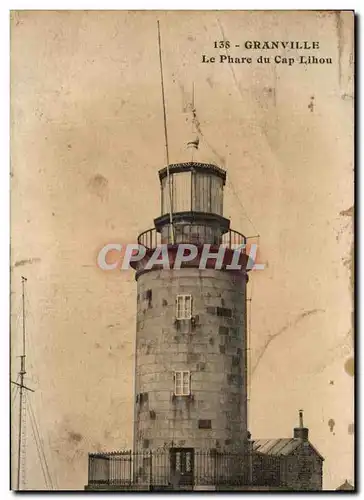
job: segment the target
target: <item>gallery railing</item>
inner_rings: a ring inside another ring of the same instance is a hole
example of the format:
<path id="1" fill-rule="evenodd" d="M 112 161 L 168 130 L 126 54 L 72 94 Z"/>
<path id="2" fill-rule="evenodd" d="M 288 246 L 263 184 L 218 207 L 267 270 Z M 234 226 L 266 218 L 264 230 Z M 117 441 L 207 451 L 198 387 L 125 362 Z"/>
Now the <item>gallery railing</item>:
<path id="1" fill-rule="evenodd" d="M 173 229 L 174 231 L 174 238 L 172 238 L 172 233 L 169 226 L 165 226 L 163 234 L 157 232 L 155 228 L 150 229 L 140 234 L 138 238 L 138 244 L 145 246 L 148 249 L 153 249 L 162 244 L 171 244 L 173 240 L 177 244 L 183 243 L 196 244 L 196 245 L 203 244 L 221 245 L 227 248 L 235 248 L 236 246 L 246 244 L 247 238 L 242 234 L 234 230 L 229 229 L 225 234 L 221 234 L 220 230 L 209 225 L 198 224 L 176 224 Z"/>

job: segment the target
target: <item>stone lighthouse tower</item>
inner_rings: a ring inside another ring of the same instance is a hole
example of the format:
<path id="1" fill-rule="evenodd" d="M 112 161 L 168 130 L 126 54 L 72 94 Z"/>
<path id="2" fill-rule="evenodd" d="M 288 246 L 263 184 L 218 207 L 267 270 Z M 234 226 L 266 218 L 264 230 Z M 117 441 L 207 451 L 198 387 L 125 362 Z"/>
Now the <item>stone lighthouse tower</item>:
<path id="1" fill-rule="evenodd" d="M 146 248 L 146 258 L 134 264 L 137 283 L 137 314 L 135 380 L 134 453 L 157 450 L 170 450 L 171 466 L 187 477 L 193 470 L 201 453 L 223 456 L 236 453 L 243 455 L 248 449 L 247 410 L 247 356 L 246 311 L 247 257 L 244 251 L 240 254 L 240 270 L 231 264 L 235 246 L 245 244 L 245 236 L 230 228 L 230 221 L 223 216 L 223 200 L 226 172 L 214 164 L 193 162 L 171 164 L 159 171 L 161 194 L 161 215 L 154 220 L 154 227 L 139 235 L 138 243 Z M 170 270 L 158 264 L 147 264 L 157 245 L 165 246 L 171 266 Z M 180 243 L 194 245 L 198 256 L 173 269 L 173 265 L 181 256 Z M 233 462 L 226 464 L 227 473 L 236 474 L 236 467 L 243 467 Z M 203 250 L 208 252 L 206 268 L 200 269 Z M 189 145 L 197 149 L 197 142 Z"/>
<path id="2" fill-rule="evenodd" d="M 230 228 L 229 220 L 223 216 L 223 193 L 227 172 L 213 164 L 200 162 L 194 158 L 189 162 L 170 164 L 159 172 L 161 191 L 161 215 L 154 220 L 154 227 L 138 235 L 139 251 L 132 262 L 137 283 L 137 311 L 133 450 L 89 453 L 88 490 L 154 491 L 171 490 L 210 490 L 229 491 L 268 490 L 315 491 L 322 490 L 323 458 L 308 440 L 308 429 L 303 424 L 303 412 L 299 412 L 299 426 L 295 428 L 293 437 L 251 440 L 247 427 L 247 339 L 246 306 L 247 271 L 252 265 L 244 251 L 238 251 L 236 247 L 245 244 L 246 237 Z"/>

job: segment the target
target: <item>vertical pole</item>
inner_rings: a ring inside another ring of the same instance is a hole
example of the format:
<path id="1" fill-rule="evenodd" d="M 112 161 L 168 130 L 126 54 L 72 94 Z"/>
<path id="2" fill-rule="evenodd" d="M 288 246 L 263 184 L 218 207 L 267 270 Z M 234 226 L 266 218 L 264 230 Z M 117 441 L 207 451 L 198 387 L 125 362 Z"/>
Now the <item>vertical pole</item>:
<path id="1" fill-rule="evenodd" d="M 88 457 L 88 484 L 91 484 L 92 479 L 93 481 L 92 472 L 92 456 L 89 452 Z"/>
<path id="2" fill-rule="evenodd" d="M 21 368 L 19 373 L 20 377 L 20 392 L 19 415 L 19 420 L 18 443 L 18 459 L 17 482 L 17 490 L 20 490 L 21 474 L 21 462 L 23 439 L 22 440 L 23 427 L 23 417 L 24 395 L 24 375 L 26 374 L 25 361 L 25 336 L 26 332 L 25 327 L 25 282 L 27 281 L 25 277 L 22 277 L 22 354 L 20 357 Z"/>
<path id="3" fill-rule="evenodd" d="M 150 449 L 149 456 L 149 487 L 153 486 L 153 479 L 152 462 L 152 452 Z"/>
<path id="4" fill-rule="evenodd" d="M 303 428 L 303 410 L 299 410 L 299 427 L 302 428 Z"/>
<path id="5" fill-rule="evenodd" d="M 22 342 L 23 340 L 22 347 L 22 355 L 25 356 L 25 336 L 26 332 L 25 327 L 25 286 L 26 278 L 24 277 L 22 277 L 22 328 Z"/>
<path id="6" fill-rule="evenodd" d="M 132 474 L 132 452 L 130 449 L 129 456 L 129 476 L 130 486 L 132 483 L 132 479 L 133 481 Z"/>
<path id="7" fill-rule="evenodd" d="M 248 480 L 250 485 L 252 485 L 253 481 L 253 442 L 251 439 L 249 442 L 249 461 Z"/>
<path id="8" fill-rule="evenodd" d="M 192 82 L 192 119 L 191 126 L 192 136 L 192 140 L 194 140 L 193 134 L 195 131 L 195 89 L 194 82 Z M 191 160 L 193 163 L 194 159 L 194 152 L 195 146 L 191 147 Z"/>
<path id="9" fill-rule="evenodd" d="M 164 202 L 163 197 L 164 196 L 163 189 L 162 181 L 161 180 L 160 187 L 160 194 L 161 206 L 160 204 L 161 208 L 161 215 L 163 215 L 164 206 Z"/>
<path id="10" fill-rule="evenodd" d="M 160 59 L 160 73 L 161 79 L 162 99 L 163 109 L 164 127 L 165 145 L 167 168 L 167 178 L 168 182 L 169 202 L 170 206 L 169 208 L 170 222 L 172 234 L 172 244 L 174 244 L 174 235 L 173 224 L 172 211 L 173 213 L 172 200 L 173 197 L 172 192 L 172 181 L 169 170 L 169 156 L 168 141 L 167 124 L 166 115 L 165 96 L 163 74 L 163 70 L 162 57 L 161 44 L 160 29 L 159 20 L 157 21 L 158 33 L 159 59 Z"/>
<path id="11" fill-rule="evenodd" d="M 213 479 L 213 483 L 215 486 L 216 488 L 217 484 L 217 476 L 218 478 L 217 469 L 217 457 L 218 451 L 216 450 L 213 456 L 214 460 L 214 468 Z"/>
<path id="12" fill-rule="evenodd" d="M 18 456 L 17 477 L 17 490 L 20 490 L 20 482 L 21 462 L 21 458 L 22 436 L 22 419 L 23 397 L 23 388 L 24 387 L 20 386 L 20 395 L 19 416 L 19 422 L 18 443 Z"/>

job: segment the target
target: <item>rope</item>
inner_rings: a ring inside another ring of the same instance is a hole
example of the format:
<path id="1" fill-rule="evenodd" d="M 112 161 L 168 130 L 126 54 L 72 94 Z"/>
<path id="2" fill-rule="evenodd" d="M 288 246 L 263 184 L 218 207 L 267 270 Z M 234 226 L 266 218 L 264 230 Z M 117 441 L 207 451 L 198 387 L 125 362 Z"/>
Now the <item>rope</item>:
<path id="1" fill-rule="evenodd" d="M 259 233 L 253 222 L 248 215 L 246 210 L 243 204 L 233 186 L 233 184 L 228 177 L 227 182 L 227 183 L 229 187 L 232 191 L 238 202 L 243 211 L 243 213 L 245 217 L 250 223 L 252 227 L 257 235 L 257 237 L 259 237 Z M 231 178 L 231 173 L 229 175 Z"/>
<path id="2" fill-rule="evenodd" d="M 32 418 L 31 419 L 31 423 L 32 431 L 38 454 L 42 470 L 43 475 L 47 489 L 49 486 L 45 469 L 43 463 L 40 451 L 39 444 L 37 440 L 36 432 L 34 426 L 34 422 Z"/>
<path id="3" fill-rule="evenodd" d="M 21 441 L 19 445 L 19 451 L 18 466 L 20 470 L 18 471 L 19 477 L 19 490 L 26 490 L 26 440 L 27 436 L 26 427 L 26 420 L 27 412 L 26 414 L 27 398 L 27 391 L 23 390 L 23 403 L 20 416 L 21 420 L 21 433 L 19 437 Z"/>
<path id="4" fill-rule="evenodd" d="M 13 394 L 12 405 L 13 406 L 17 397 L 19 389 L 19 386 L 14 384 L 13 389 L 15 389 Z M 18 378 L 17 377 L 16 381 L 18 384 L 19 375 Z"/>
<path id="5" fill-rule="evenodd" d="M 249 302 L 249 306 L 247 306 L 247 312 L 246 316 L 248 316 L 247 323 L 247 338 L 246 340 L 247 344 L 246 349 L 247 353 L 247 357 L 246 361 L 247 365 L 246 375 L 247 377 L 247 403 L 250 401 L 251 389 L 251 346 L 250 348 L 251 342 L 251 323 L 252 309 L 253 287 L 253 283 L 251 283 L 250 292 L 250 298 L 246 298 L 246 302 Z M 247 404 L 247 428 L 249 429 L 249 404 Z"/>
<path id="6" fill-rule="evenodd" d="M 59 489 L 58 486 L 57 476 L 56 476 L 54 464 L 52 458 L 52 453 L 50 452 L 48 456 L 49 466 L 50 471 L 53 471 L 53 475 L 49 474 L 50 477 L 52 481 L 51 481 L 53 485 L 53 489 Z M 36 402 L 35 400 L 33 408 L 32 406 L 33 411 L 36 421 L 40 422 L 39 413 L 37 407 Z M 51 443 L 49 437 L 49 433 L 46 433 L 48 450 L 52 449 Z M 46 447 L 41 435 L 39 431 L 39 434 L 42 442 L 42 446 L 45 453 L 45 451 Z M 42 392 L 41 391 L 40 395 L 42 402 L 43 406 L 44 405 Z M 39 427 L 40 429 L 40 424 Z"/>
<path id="7" fill-rule="evenodd" d="M 16 384 L 14 384 L 11 389 L 11 394 L 13 395 L 15 391 L 18 387 Z M 18 374 L 15 382 L 18 383 L 19 379 L 19 374 Z"/>
<path id="8" fill-rule="evenodd" d="M 29 401 L 29 405 L 32 428 L 33 434 L 37 449 L 38 454 L 40 461 L 45 482 L 47 487 L 54 490 L 52 480 L 47 461 L 44 450 L 44 447 L 42 438 L 40 435 L 37 423 L 30 400 Z"/>

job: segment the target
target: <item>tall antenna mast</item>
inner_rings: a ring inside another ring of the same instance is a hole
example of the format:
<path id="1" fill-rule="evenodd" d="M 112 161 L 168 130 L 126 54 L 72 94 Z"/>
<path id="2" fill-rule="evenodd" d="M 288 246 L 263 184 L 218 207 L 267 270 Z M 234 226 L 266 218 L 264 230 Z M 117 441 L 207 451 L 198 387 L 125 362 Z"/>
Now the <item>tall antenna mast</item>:
<path id="1" fill-rule="evenodd" d="M 160 70 L 161 82 L 162 96 L 163 110 L 164 126 L 165 146 L 167 169 L 168 191 L 169 195 L 169 211 L 171 232 L 172 240 L 173 245 L 175 241 L 174 234 L 173 220 L 172 211 L 172 180 L 170 176 L 169 165 L 169 156 L 168 141 L 167 124 L 166 113 L 165 96 L 163 75 L 162 52 L 161 48 L 161 44 L 160 27 L 159 20 L 157 20 L 158 34 L 159 57 L 160 61 Z"/>
<path id="2" fill-rule="evenodd" d="M 19 373 L 20 383 L 12 381 L 12 383 L 20 388 L 19 417 L 18 444 L 17 490 L 20 490 L 21 483 L 22 459 L 24 454 L 25 428 L 25 419 L 26 415 L 25 410 L 25 390 L 35 392 L 24 385 L 24 377 L 26 373 L 26 344 L 25 307 L 25 284 L 27 280 L 26 278 L 22 276 L 22 353 L 20 357 L 20 369 Z"/>
<path id="3" fill-rule="evenodd" d="M 187 148 L 191 149 L 191 157 L 192 163 L 194 160 L 194 150 L 197 150 L 199 146 L 199 136 L 196 124 L 197 117 L 196 119 L 195 97 L 195 85 L 193 81 L 192 83 L 192 87 L 191 116 L 191 132 L 193 137 L 192 140 L 187 143 Z"/>
<path id="4" fill-rule="evenodd" d="M 20 490 L 21 472 L 21 465 L 23 438 L 23 423 L 26 424 L 23 422 L 24 404 L 24 377 L 26 373 L 26 368 L 25 363 L 26 359 L 25 342 L 26 329 L 25 324 L 25 286 L 26 278 L 22 276 L 22 354 L 20 357 L 21 365 L 19 374 L 20 378 L 20 393 L 19 416 L 19 423 L 18 446 L 18 461 L 17 490 Z"/>
<path id="5" fill-rule="evenodd" d="M 26 433 L 26 425 L 27 409 L 30 409 L 30 421 L 36 446 L 46 485 L 53 489 L 53 485 L 44 451 L 42 440 L 39 433 L 35 416 L 32 407 L 31 400 L 26 399 L 27 391 L 36 392 L 24 384 L 24 377 L 26 373 L 26 325 L 25 321 L 26 317 L 25 304 L 25 286 L 27 279 L 22 276 L 22 349 L 20 359 L 20 369 L 17 380 L 10 382 L 19 388 L 20 397 L 19 404 L 19 415 L 17 471 L 17 491 L 25 489 L 25 481 Z"/>
<path id="6" fill-rule="evenodd" d="M 25 286 L 26 278 L 22 276 L 22 354 L 20 358 L 21 365 L 19 374 L 20 378 L 20 392 L 19 415 L 19 423 L 18 446 L 18 461 L 17 490 L 20 490 L 21 474 L 21 460 L 23 452 L 23 423 L 25 427 L 24 416 L 25 418 L 24 405 L 25 401 L 24 400 L 24 377 L 26 373 L 26 350 L 25 337 L 26 333 L 25 320 Z"/>

